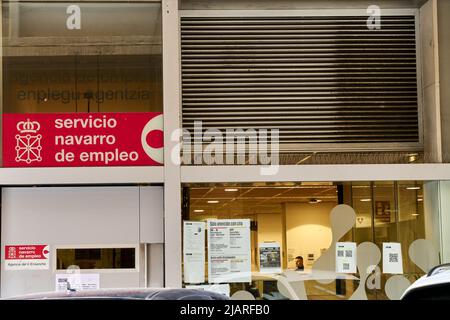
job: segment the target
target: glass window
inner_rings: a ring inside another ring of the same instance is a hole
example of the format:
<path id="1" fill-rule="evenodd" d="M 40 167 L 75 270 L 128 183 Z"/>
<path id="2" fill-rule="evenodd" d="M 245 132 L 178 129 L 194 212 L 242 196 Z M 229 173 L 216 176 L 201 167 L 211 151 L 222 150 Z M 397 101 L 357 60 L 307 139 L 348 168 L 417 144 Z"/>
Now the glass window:
<path id="1" fill-rule="evenodd" d="M 397 214 L 394 186 L 394 182 L 375 182 L 373 185 L 373 192 L 374 196 L 373 203 L 374 214 L 375 234 L 375 242 L 381 248 L 383 242 L 393 242 L 397 241 L 396 218 L 396 212 Z"/>
<path id="2" fill-rule="evenodd" d="M 81 2 L 70 3 L 56 2 L 29 3 L 13 2 L 3 3 L 3 22 L 4 28 L 3 49 L 3 113 L 77 112 L 133 112 L 162 111 L 162 86 L 161 3 L 128 2 L 124 3 L 102 1 L 85 3 Z"/>
<path id="3" fill-rule="evenodd" d="M 136 266 L 136 257 L 135 248 L 71 248 L 69 249 L 57 249 L 57 269 L 64 270 L 71 266 L 77 266 L 81 269 L 134 269 Z"/>
<path id="4" fill-rule="evenodd" d="M 415 181 L 405 181 L 403 182 L 399 182 L 397 188 L 399 208 L 399 212 L 398 231 L 399 241 L 402 245 L 402 251 L 408 250 L 409 246 L 414 240 L 425 238 L 425 222 L 424 209 L 423 184 Z M 421 274 L 421 270 L 413 263 L 409 259 L 404 262 L 404 272 L 412 277 L 417 277 Z"/>
<path id="5" fill-rule="evenodd" d="M 356 182 L 352 184 L 352 206 L 355 211 L 356 215 L 355 236 L 355 241 L 359 243 L 366 241 L 373 241 L 372 224 L 372 190 L 370 182 Z"/>
<path id="6" fill-rule="evenodd" d="M 246 290 L 258 299 L 286 299 L 277 288 L 277 272 L 262 272 L 258 249 L 262 243 L 278 243 L 280 247 L 280 263 L 282 272 L 295 272 L 301 272 L 304 276 L 312 273 L 316 263 L 323 257 L 321 263 L 328 261 L 335 261 L 335 252 L 327 253 L 333 240 L 340 242 L 354 242 L 358 245 L 369 242 L 375 245 L 369 250 L 379 250 L 380 256 L 376 269 L 366 276 L 359 270 L 346 279 L 339 276 L 326 281 L 305 281 L 303 289 L 296 288 L 300 281 L 292 282 L 293 290 L 304 290 L 309 300 L 329 299 L 340 300 L 350 299 L 360 284 L 358 279 L 366 277 L 367 282 L 364 290 L 369 299 L 388 299 L 385 289 L 386 282 L 394 275 L 384 273 L 382 256 L 383 242 L 397 242 L 401 244 L 402 254 L 403 275 L 408 281 L 412 282 L 425 273 L 413 261 L 414 257 L 409 256 L 410 245 L 416 240 L 425 239 L 423 182 L 414 182 L 378 181 L 374 182 L 308 182 L 236 184 L 193 184 L 185 186 L 183 199 L 184 219 L 191 221 L 206 221 L 210 219 L 250 219 L 250 257 L 252 277 L 249 283 L 230 283 L 231 295 L 240 290 Z M 357 215 L 354 223 L 346 217 L 336 216 L 331 219 L 331 212 L 339 203 L 351 205 Z M 208 284 L 208 257 L 206 236 L 205 261 L 205 284 Z M 334 263 L 326 263 L 327 269 L 317 269 L 335 275 Z M 337 231 L 342 236 L 335 240 Z M 301 259 L 303 268 L 297 267 Z M 348 221 L 340 224 L 341 220 Z"/>

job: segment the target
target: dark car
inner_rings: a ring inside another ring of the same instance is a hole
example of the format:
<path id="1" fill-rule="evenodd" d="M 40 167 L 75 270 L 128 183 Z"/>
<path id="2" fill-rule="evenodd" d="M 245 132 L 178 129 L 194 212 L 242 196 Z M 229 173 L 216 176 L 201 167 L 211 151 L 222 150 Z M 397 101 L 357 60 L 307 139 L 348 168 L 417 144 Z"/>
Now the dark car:
<path id="1" fill-rule="evenodd" d="M 53 292 L 30 294 L 21 296 L 6 298 L 6 300 L 228 300 L 228 297 L 222 294 L 209 291 L 190 289 L 153 289 L 137 288 L 135 289 L 109 289 L 91 290 L 79 291 Z"/>

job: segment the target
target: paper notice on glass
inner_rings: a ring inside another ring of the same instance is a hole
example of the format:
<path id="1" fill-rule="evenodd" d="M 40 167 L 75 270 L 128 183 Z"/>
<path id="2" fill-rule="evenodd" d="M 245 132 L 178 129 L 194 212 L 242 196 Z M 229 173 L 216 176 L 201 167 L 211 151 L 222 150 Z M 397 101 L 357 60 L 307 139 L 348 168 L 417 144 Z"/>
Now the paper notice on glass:
<path id="1" fill-rule="evenodd" d="M 401 245 L 400 243 L 383 243 L 383 273 L 388 274 L 403 274 L 403 265 Z"/>
<path id="2" fill-rule="evenodd" d="M 205 226 L 206 226 L 205 222 L 200 222 L 184 221 L 183 253 L 184 261 L 183 265 L 184 267 L 184 282 L 196 284 L 197 283 L 205 283 Z"/>
<path id="3" fill-rule="evenodd" d="M 215 283 L 251 282 L 251 260 L 250 237 L 250 219 L 225 219 L 223 220 L 208 220 L 208 283 Z"/>
<path id="4" fill-rule="evenodd" d="M 357 273 L 356 266 L 356 253 L 357 255 L 356 248 L 356 243 L 352 242 L 336 242 L 336 273 Z"/>
<path id="5" fill-rule="evenodd" d="M 99 274 L 88 274 L 74 273 L 72 274 L 69 273 L 65 274 L 56 274 L 56 291 L 60 292 L 65 291 L 69 289 L 75 289 L 76 291 L 91 290 L 96 290 L 100 288 L 100 279 Z"/>
<path id="6" fill-rule="evenodd" d="M 209 291 L 221 294 L 227 297 L 230 297 L 230 285 L 228 284 L 214 284 L 212 285 L 185 285 L 186 289 L 190 289 L 203 290 Z"/>
<path id="7" fill-rule="evenodd" d="M 268 242 L 266 243 L 260 243 L 259 246 L 260 268 L 260 273 L 282 273 L 281 262 L 280 244 L 276 242 Z"/>

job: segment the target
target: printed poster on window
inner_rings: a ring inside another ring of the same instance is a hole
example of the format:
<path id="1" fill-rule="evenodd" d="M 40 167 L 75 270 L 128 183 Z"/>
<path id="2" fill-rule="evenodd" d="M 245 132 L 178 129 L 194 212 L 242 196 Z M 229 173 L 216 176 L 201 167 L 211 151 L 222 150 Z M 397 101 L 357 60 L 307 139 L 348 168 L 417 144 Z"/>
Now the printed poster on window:
<path id="1" fill-rule="evenodd" d="M 281 262 L 280 244 L 276 242 L 269 242 L 265 243 L 259 243 L 260 269 L 260 273 L 282 273 Z"/>
<path id="2" fill-rule="evenodd" d="M 356 266 L 356 243 L 352 242 L 336 242 L 336 273 L 357 273 Z"/>
<path id="3" fill-rule="evenodd" d="M 383 273 L 388 274 L 403 274 L 402 252 L 400 243 L 383 243 Z"/>
<path id="4" fill-rule="evenodd" d="M 207 224 L 208 232 L 208 279 L 209 283 L 224 283 L 247 282 L 251 282 L 251 259 L 250 236 L 250 219 L 224 219 L 222 220 L 208 220 Z"/>
<path id="5" fill-rule="evenodd" d="M 390 201 L 376 201 L 375 204 L 375 221 L 378 223 L 390 223 L 391 219 Z"/>
<path id="6" fill-rule="evenodd" d="M 184 282 L 193 284 L 204 283 L 205 281 L 205 222 L 200 222 L 184 221 L 183 243 L 184 271 Z"/>
<path id="7" fill-rule="evenodd" d="M 63 292 L 68 290 L 73 289 L 77 291 L 90 290 L 95 290 L 100 289 L 100 278 L 99 274 L 92 274 L 70 273 L 64 274 L 56 274 L 56 292 Z"/>

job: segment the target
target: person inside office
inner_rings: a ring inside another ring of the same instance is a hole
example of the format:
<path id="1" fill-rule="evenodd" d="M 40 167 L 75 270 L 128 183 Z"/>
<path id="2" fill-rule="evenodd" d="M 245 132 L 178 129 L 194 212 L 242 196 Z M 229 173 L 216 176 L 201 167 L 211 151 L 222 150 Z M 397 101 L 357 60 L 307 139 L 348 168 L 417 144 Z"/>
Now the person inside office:
<path id="1" fill-rule="evenodd" d="M 304 271 L 303 257 L 302 256 L 298 256 L 294 259 L 296 259 L 295 264 L 296 262 L 296 271 Z"/>

